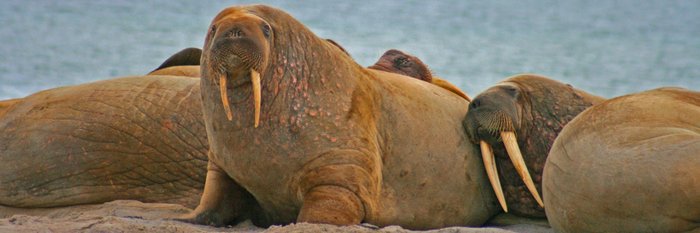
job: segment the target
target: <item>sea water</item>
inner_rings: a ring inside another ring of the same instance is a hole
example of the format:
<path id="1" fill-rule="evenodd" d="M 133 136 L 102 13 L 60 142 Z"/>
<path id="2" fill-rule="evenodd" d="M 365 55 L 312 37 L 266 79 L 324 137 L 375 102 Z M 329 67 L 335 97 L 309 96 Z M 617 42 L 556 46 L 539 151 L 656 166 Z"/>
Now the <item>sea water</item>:
<path id="1" fill-rule="evenodd" d="M 455 0 L 427 1 L 333 1 L 320 0 L 316 1 L 262 1 L 288 12 L 321 37 L 333 39 L 343 46 L 360 65 L 372 65 L 385 50 L 395 48 L 410 53 L 422 59 L 436 75 L 447 79 L 473 96 L 509 76 L 520 73 L 537 73 L 565 82 L 598 95 L 610 97 L 666 86 L 676 86 L 700 91 L 700 1 L 687 0 L 659 1 L 637 0 L 598 1 L 582 0 L 517 0 L 479 1 Z M 22 97 L 44 89 L 132 75 L 146 74 L 175 52 L 187 47 L 201 47 L 210 20 L 222 9 L 228 6 L 253 2 L 168 0 L 132 1 L 106 0 L 63 1 L 49 0 L 2 0 L 0 6 L 0 99 Z"/>

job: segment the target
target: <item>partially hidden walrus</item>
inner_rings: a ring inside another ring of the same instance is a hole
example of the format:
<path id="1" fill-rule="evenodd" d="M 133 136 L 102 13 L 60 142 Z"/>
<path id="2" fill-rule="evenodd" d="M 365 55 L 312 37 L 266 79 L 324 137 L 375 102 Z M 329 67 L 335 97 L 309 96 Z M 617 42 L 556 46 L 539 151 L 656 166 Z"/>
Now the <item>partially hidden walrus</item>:
<path id="1" fill-rule="evenodd" d="M 474 98 L 469 107 L 469 111 L 463 123 L 473 143 L 480 145 L 484 163 L 493 188 L 504 211 L 526 217 L 544 218 L 545 215 L 539 193 L 541 193 L 542 171 L 549 150 L 557 135 L 568 122 L 581 112 L 604 99 L 574 88 L 569 85 L 539 75 L 523 74 L 511 77 L 488 89 Z"/>
<path id="2" fill-rule="evenodd" d="M 580 114 L 565 127 L 554 142 L 544 169 L 543 193 L 547 216 L 552 227 L 559 232 L 696 232 L 700 230 L 700 92 L 677 88 L 662 88 L 614 98 L 594 106 Z"/>
<path id="3" fill-rule="evenodd" d="M 470 143 L 460 123 L 467 111 L 467 101 L 442 88 L 400 75 L 362 67 L 334 45 L 316 36 L 294 18 L 277 9 L 260 5 L 226 8 L 214 18 L 203 47 L 201 88 L 205 123 L 210 146 L 208 171 L 203 196 L 197 209 L 180 220 L 222 226 L 250 216 L 259 225 L 299 222 L 327 223 L 341 225 L 365 222 L 379 226 L 396 225 L 413 229 L 424 229 L 460 225 L 481 225 L 498 211 L 492 190 L 484 187 L 488 184 L 476 146 Z M 429 118 L 433 124 L 423 124 Z"/>
<path id="4" fill-rule="evenodd" d="M 148 202 L 168 202 L 193 207 L 197 205 L 205 177 L 208 145 L 202 117 L 198 78 L 150 75 L 114 79 L 73 86 L 56 88 L 39 92 L 23 98 L 0 102 L 0 127 L 0 202 L 1 206 L 22 207 L 54 207 L 72 205 L 100 203 L 120 199 L 130 199 Z"/>
<path id="5" fill-rule="evenodd" d="M 170 75 L 177 76 L 196 77 L 200 77 L 200 62 L 202 50 L 198 48 L 186 48 L 174 54 L 167 59 L 158 67 L 147 75 Z"/>
<path id="6" fill-rule="evenodd" d="M 457 87 L 445 80 L 438 77 L 433 76 L 429 68 L 418 58 L 399 50 L 394 49 L 390 49 L 383 54 L 376 63 L 368 68 L 401 74 L 431 83 L 441 87 L 454 93 L 469 101 L 471 101 L 469 96 Z"/>

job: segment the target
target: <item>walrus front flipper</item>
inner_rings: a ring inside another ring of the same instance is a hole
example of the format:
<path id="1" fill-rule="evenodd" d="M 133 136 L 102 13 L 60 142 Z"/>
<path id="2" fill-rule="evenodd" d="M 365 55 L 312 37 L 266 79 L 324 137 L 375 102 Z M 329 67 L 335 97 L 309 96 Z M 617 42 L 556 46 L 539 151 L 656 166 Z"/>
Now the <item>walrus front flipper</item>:
<path id="1" fill-rule="evenodd" d="M 431 83 L 442 88 L 450 91 L 456 94 L 470 102 L 471 102 L 471 98 L 457 87 L 454 85 L 450 83 L 445 80 L 435 77 L 433 77 Z"/>
<path id="2" fill-rule="evenodd" d="M 232 179 L 220 168 L 209 160 L 204 190 L 199 204 L 194 211 L 182 217 L 173 219 L 173 220 L 203 225 L 222 226 L 233 225 L 252 216 L 254 208 L 256 205 L 253 197 Z"/>
<path id="3" fill-rule="evenodd" d="M 186 48 L 174 54 L 167 59 L 157 68 L 150 72 L 151 73 L 155 72 L 155 71 L 175 66 L 200 66 L 200 61 L 202 50 L 198 48 Z"/>
<path id="4" fill-rule="evenodd" d="M 302 207 L 298 216 L 297 222 L 302 222 L 317 223 L 339 225 L 350 225 L 359 224 L 365 216 L 363 204 L 359 197 L 353 192 L 346 188 L 334 185 L 324 185 L 315 187 L 305 194 Z"/>

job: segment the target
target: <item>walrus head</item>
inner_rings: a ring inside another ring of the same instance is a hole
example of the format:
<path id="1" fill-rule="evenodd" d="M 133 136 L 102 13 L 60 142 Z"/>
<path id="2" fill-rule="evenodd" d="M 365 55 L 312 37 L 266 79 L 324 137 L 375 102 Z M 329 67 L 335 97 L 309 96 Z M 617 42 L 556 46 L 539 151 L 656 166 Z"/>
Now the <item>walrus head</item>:
<path id="1" fill-rule="evenodd" d="M 416 57 L 395 49 L 392 49 L 385 52 L 376 63 L 368 68 L 401 74 L 428 82 L 432 82 L 432 74 L 426 65 L 421 60 Z"/>
<path id="2" fill-rule="evenodd" d="M 261 102 L 261 74 L 266 70 L 270 56 L 270 45 L 275 35 L 270 24 L 252 12 L 237 8 L 230 8 L 220 13 L 213 21 L 206 38 L 202 58 L 202 74 L 219 80 L 220 94 L 222 103 L 228 119 L 232 121 L 232 114 L 228 98 L 228 81 L 232 82 L 234 87 L 250 82 L 253 92 L 255 112 L 255 127 L 259 125 Z"/>
<path id="3" fill-rule="evenodd" d="M 547 154 L 556 136 L 566 123 L 595 102 L 602 101 L 600 97 L 593 96 L 575 89 L 569 85 L 536 75 L 516 75 L 488 89 L 479 95 L 470 103 L 468 112 L 463 124 L 471 141 L 480 145 L 487 174 L 499 201 L 504 211 L 508 212 L 508 207 L 505 200 L 494 158 L 494 153 L 502 158 L 506 157 L 510 159 L 517 174 L 524 182 L 521 183 L 509 175 L 511 168 L 500 172 L 501 176 L 505 176 L 510 189 L 509 193 L 519 197 L 510 197 L 511 201 L 516 202 L 515 213 L 536 217 L 544 217 L 543 209 L 534 207 L 530 199 L 526 198 L 519 187 L 524 183 L 527 189 L 539 206 L 543 208 L 543 203 L 535 184 L 541 184 L 541 174 Z M 535 183 L 528 167 L 534 170 Z M 499 164 L 502 168 L 507 164 Z"/>

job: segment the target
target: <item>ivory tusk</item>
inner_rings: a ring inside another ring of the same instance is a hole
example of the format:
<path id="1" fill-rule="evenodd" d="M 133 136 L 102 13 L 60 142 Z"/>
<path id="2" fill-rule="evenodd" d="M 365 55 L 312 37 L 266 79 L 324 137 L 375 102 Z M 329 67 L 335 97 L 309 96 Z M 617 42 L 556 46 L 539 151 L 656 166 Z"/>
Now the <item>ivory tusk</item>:
<path id="1" fill-rule="evenodd" d="M 508 211 L 507 205 L 504 196 L 498 174 L 493 152 L 491 146 L 487 143 L 481 139 L 480 143 L 482 156 L 485 168 L 489 179 L 493 189 L 500 204 L 503 210 L 507 213 Z"/>
<path id="2" fill-rule="evenodd" d="M 257 128 L 259 124 L 260 113 L 261 105 L 261 81 L 260 74 L 256 71 L 252 69 L 251 70 L 251 80 L 253 89 L 254 101 L 254 127 Z"/>
<path id="3" fill-rule="evenodd" d="M 228 119 L 230 122 L 232 119 L 232 114 L 229 103 L 227 94 L 227 90 L 226 75 L 222 74 L 221 74 L 219 79 L 220 83 L 219 82 L 220 90 L 220 95 L 225 112 Z"/>
<path id="4" fill-rule="evenodd" d="M 541 207 L 545 207 L 534 184 L 528 170 L 521 153 L 518 145 L 516 137 L 514 132 L 510 131 L 501 132 L 501 137 L 505 146 L 509 156 L 516 170 L 517 171 L 530 192 Z"/>

